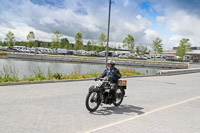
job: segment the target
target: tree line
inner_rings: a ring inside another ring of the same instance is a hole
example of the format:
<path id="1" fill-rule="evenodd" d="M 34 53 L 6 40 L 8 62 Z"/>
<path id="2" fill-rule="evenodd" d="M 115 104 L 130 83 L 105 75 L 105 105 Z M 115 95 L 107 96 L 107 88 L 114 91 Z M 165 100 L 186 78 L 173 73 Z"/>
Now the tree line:
<path id="1" fill-rule="evenodd" d="M 72 50 L 81 50 L 92 51 L 96 51 L 98 52 L 106 50 L 106 46 L 105 45 L 106 41 L 106 37 L 104 33 L 101 33 L 101 34 L 97 43 L 93 41 L 87 41 L 86 45 L 84 45 L 83 41 L 83 37 L 82 33 L 78 32 L 75 36 L 75 43 L 73 43 L 69 42 L 68 38 L 64 37 L 63 36 L 60 32 L 61 31 L 56 30 L 52 36 L 52 41 L 50 42 L 43 41 L 37 40 L 33 31 L 30 31 L 28 35 L 26 37 L 26 41 L 16 41 L 15 38 L 14 33 L 13 33 L 10 31 L 7 33 L 4 40 L 5 40 L 4 42 L 0 40 L 0 46 L 9 46 L 7 47 L 17 46 L 36 47 L 40 47 L 56 49 L 61 48 Z M 109 47 L 109 50 L 121 50 L 121 48 L 119 46 L 118 48 L 114 47 Z"/>
<path id="2" fill-rule="evenodd" d="M 62 37 L 63 35 L 59 32 L 61 31 L 56 30 L 53 35 L 52 37 L 52 41 L 50 42 L 41 41 L 37 40 L 33 31 L 30 31 L 26 37 L 26 41 L 15 41 L 15 36 L 13 35 L 15 34 L 10 31 L 6 34 L 4 41 L 5 42 L 0 41 L 0 45 L 9 47 L 12 46 L 19 46 L 36 47 L 40 47 L 51 48 L 55 49 L 62 48 L 73 50 L 78 50 L 95 51 L 99 52 L 101 51 L 105 51 L 106 49 L 106 36 L 103 32 L 99 37 L 98 42 L 98 44 L 92 41 L 88 41 L 86 45 L 83 44 L 83 37 L 82 33 L 78 32 L 75 36 L 75 43 L 70 43 L 68 39 Z M 135 48 L 135 40 L 133 36 L 129 34 L 123 39 L 122 43 L 123 43 L 122 47 L 127 50 L 128 50 L 133 53 L 135 52 L 140 55 L 149 54 L 150 52 L 151 51 L 147 48 L 148 47 L 143 45 L 137 46 Z M 181 39 L 177 50 L 176 55 L 179 56 L 183 57 L 186 53 L 188 51 L 191 49 L 191 44 L 189 43 L 189 39 L 185 38 L 184 38 L 182 39 Z M 152 41 L 151 48 L 152 48 L 152 52 L 156 54 L 160 54 L 163 52 L 163 48 L 162 39 L 161 39 L 157 37 L 156 39 Z M 109 47 L 109 50 L 122 50 L 121 46 L 120 45 L 117 47 Z"/>

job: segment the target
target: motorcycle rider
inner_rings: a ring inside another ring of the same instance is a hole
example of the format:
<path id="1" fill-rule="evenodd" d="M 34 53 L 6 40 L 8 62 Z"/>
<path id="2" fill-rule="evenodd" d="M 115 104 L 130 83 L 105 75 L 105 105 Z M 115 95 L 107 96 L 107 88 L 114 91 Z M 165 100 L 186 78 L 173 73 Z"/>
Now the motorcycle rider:
<path id="1" fill-rule="evenodd" d="M 110 59 L 107 63 L 107 67 L 105 71 L 104 69 L 104 71 L 99 78 L 105 78 L 103 77 L 107 76 L 109 81 L 110 81 L 111 85 L 111 89 L 112 97 L 113 98 L 112 101 L 115 102 L 116 100 L 116 91 L 118 84 L 118 79 L 122 78 L 121 77 L 121 75 L 119 71 L 115 66 L 115 62 L 111 60 Z M 96 81 L 98 79 L 97 77 Z"/>

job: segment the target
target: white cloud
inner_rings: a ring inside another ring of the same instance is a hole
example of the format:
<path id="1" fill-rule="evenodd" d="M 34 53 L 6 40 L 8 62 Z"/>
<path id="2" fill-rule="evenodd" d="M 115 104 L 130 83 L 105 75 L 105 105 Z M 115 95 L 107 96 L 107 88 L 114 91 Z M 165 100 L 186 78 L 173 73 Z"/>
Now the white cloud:
<path id="1" fill-rule="evenodd" d="M 9 30 L 13 32 L 18 40 L 26 40 L 26 36 L 30 31 L 34 31 L 35 34 L 38 39 L 50 41 L 53 33 L 58 30 L 64 35 L 62 36 L 68 37 L 71 42 L 74 42 L 74 37 L 77 32 L 82 32 L 84 40 L 98 40 L 99 36 L 102 32 L 107 33 L 107 14 L 108 10 L 106 6 L 93 5 L 95 6 L 85 4 L 80 0 L 75 0 L 77 1 L 65 2 L 67 8 L 60 8 L 43 5 L 34 4 L 29 1 L 25 1 L 18 3 L 13 2 L 9 8 L 11 10 L 4 10 L 1 17 L 0 20 L 0 37 L 8 33 Z M 136 14 L 135 12 L 127 12 L 126 8 L 122 10 L 122 6 L 120 9 L 113 6 L 112 11 L 111 20 L 110 41 L 112 42 L 121 43 L 125 36 L 130 34 L 134 37 L 136 42 L 146 43 L 146 40 L 142 39 L 146 37 L 146 35 L 144 32 L 152 23 L 146 18 Z M 2 20 L 6 20 L 8 22 L 13 22 L 8 26 L 2 25 Z M 80 12 L 79 8 L 84 8 L 84 13 Z M 129 1 L 127 1 L 127 4 L 134 4 Z M 23 22 L 21 26 L 18 21 Z M 79 11 L 77 14 L 77 10 Z M 5 19 L 1 19 L 3 17 Z"/>
<path id="2" fill-rule="evenodd" d="M 177 47 L 178 46 L 181 39 L 184 38 L 183 36 L 179 35 L 173 35 L 170 37 L 165 39 L 165 43 L 164 41 L 165 47 L 167 49 L 172 49 L 173 47 Z"/>
<path id="3" fill-rule="evenodd" d="M 174 35 L 170 37 L 169 40 L 172 41 L 179 41 L 184 37 L 179 35 L 178 35 Z"/>
<path id="4" fill-rule="evenodd" d="M 152 43 L 153 40 L 157 37 L 159 37 L 159 33 L 153 30 L 149 29 L 148 29 L 144 31 L 145 35 L 144 38 L 145 36 L 146 41 L 149 41 L 147 42 Z"/>
<path id="5" fill-rule="evenodd" d="M 122 42 L 125 37 L 129 34 L 130 34 L 134 37 L 136 42 L 140 42 L 141 40 L 141 43 L 145 43 L 143 37 L 144 39 L 144 32 L 151 24 L 152 23 L 148 20 L 144 18 L 143 18 L 139 20 L 135 19 L 131 20 L 127 21 L 129 20 L 123 21 L 125 20 L 121 20 L 113 25 L 116 25 L 112 28 L 111 29 L 111 36 L 110 36 L 112 41 L 118 42 Z"/>
<path id="6" fill-rule="evenodd" d="M 157 16 L 156 19 L 157 22 L 160 23 L 164 23 L 165 21 L 165 16 Z"/>
<path id="7" fill-rule="evenodd" d="M 0 30 L 1 32 L 0 37 L 4 39 L 6 34 L 10 31 L 14 33 L 15 37 L 16 40 L 18 41 L 22 40 L 26 40 L 26 37 L 30 31 L 33 31 L 36 36 L 36 39 L 40 39 L 38 37 L 42 38 L 42 40 L 48 41 L 52 40 L 51 39 L 52 34 L 50 33 L 45 32 L 38 30 L 35 29 L 26 25 L 16 26 L 20 24 L 13 22 L 12 21 L 13 26 L 17 27 L 15 28 L 14 29 L 0 26 Z"/>
<path id="8" fill-rule="evenodd" d="M 58 24 L 53 18 L 47 17 L 43 17 L 45 18 L 42 18 L 39 20 L 40 24 L 44 25 L 49 24 L 58 25 Z"/>
<path id="9" fill-rule="evenodd" d="M 174 32 L 176 32 L 184 35 L 188 35 L 191 36 L 189 35 L 199 36 L 200 34 L 200 29 L 199 22 L 200 24 L 200 19 L 199 17 L 194 15 L 188 14 L 186 12 L 182 11 L 179 11 L 169 16 L 168 17 L 167 24 L 169 25 L 169 29 Z"/>
<path id="10" fill-rule="evenodd" d="M 129 5 L 129 0 L 125 0 L 124 5 L 125 7 Z"/>
<path id="11" fill-rule="evenodd" d="M 190 14 L 187 12 L 181 10 L 171 13 L 172 11 L 168 11 L 167 14 L 166 19 L 167 25 L 168 31 L 169 29 L 172 33 L 179 34 L 174 36 L 173 36 L 168 40 L 173 41 L 175 40 L 180 41 L 180 39 L 184 38 L 188 38 L 192 40 L 193 40 L 193 45 L 198 46 L 200 46 L 200 38 L 199 40 L 200 32 L 200 25 L 199 27 L 200 21 L 200 17 L 194 14 Z"/>
<path id="12" fill-rule="evenodd" d="M 141 15 L 137 15 L 136 17 L 139 21 L 142 17 Z"/>
<path id="13" fill-rule="evenodd" d="M 178 47 L 181 39 L 184 38 L 188 38 L 188 36 L 176 35 L 174 35 L 168 38 L 165 38 L 164 44 L 166 45 L 164 45 L 165 49 L 172 49 L 174 47 Z M 189 37 L 190 41 L 189 41 L 192 45 L 193 46 L 200 46 L 199 43 L 200 45 L 200 40 L 197 38 L 193 36 L 191 36 Z"/>
<path id="14" fill-rule="evenodd" d="M 14 12 L 15 8 L 9 10 L 4 12 L 2 15 L 7 22 L 15 22 L 19 20 L 25 23 L 26 25 L 27 26 L 42 32 L 48 33 L 52 33 L 57 30 L 60 30 L 62 34 L 64 34 L 68 36 L 74 36 L 78 32 L 83 32 L 86 37 L 88 37 L 95 33 L 100 31 L 99 28 L 101 24 L 95 17 L 91 15 L 87 15 L 77 14 L 73 11 L 69 9 L 58 8 L 48 7 L 50 6 L 35 5 L 32 3 L 28 1 L 26 1 L 17 6 L 17 8 L 18 12 Z M 15 25 L 13 27 L 13 32 L 15 28 L 16 29 L 22 28 L 24 26 Z M 21 35 L 18 35 L 18 33 L 15 35 L 20 37 L 21 39 Z M 14 7 L 14 4 L 17 4 L 13 3 L 12 7 Z M 0 18 L 0 20 L 4 20 L 2 19 Z M 43 39 L 41 35 L 40 37 Z M 11 25 L 10 27 L 6 27 L 11 28 Z M 24 28 L 26 28 L 25 25 Z"/>

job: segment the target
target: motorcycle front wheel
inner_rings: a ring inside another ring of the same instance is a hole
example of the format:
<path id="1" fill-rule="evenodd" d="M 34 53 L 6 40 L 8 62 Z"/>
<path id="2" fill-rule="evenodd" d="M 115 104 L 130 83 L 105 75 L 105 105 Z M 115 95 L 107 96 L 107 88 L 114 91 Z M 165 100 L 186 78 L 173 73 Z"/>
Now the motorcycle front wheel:
<path id="1" fill-rule="evenodd" d="M 100 104 L 100 94 L 98 92 L 92 91 L 93 92 L 89 92 L 87 95 L 85 105 L 86 103 L 86 108 L 91 112 L 92 112 L 96 111 Z"/>

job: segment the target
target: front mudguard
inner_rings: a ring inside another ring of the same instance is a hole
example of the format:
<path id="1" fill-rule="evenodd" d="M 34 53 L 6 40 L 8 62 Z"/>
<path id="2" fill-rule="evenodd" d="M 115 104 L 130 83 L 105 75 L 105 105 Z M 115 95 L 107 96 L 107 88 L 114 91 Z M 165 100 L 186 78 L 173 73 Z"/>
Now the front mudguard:
<path id="1" fill-rule="evenodd" d="M 94 85 L 89 88 L 89 92 L 98 92 L 99 91 L 98 88 L 97 89 Z"/>

